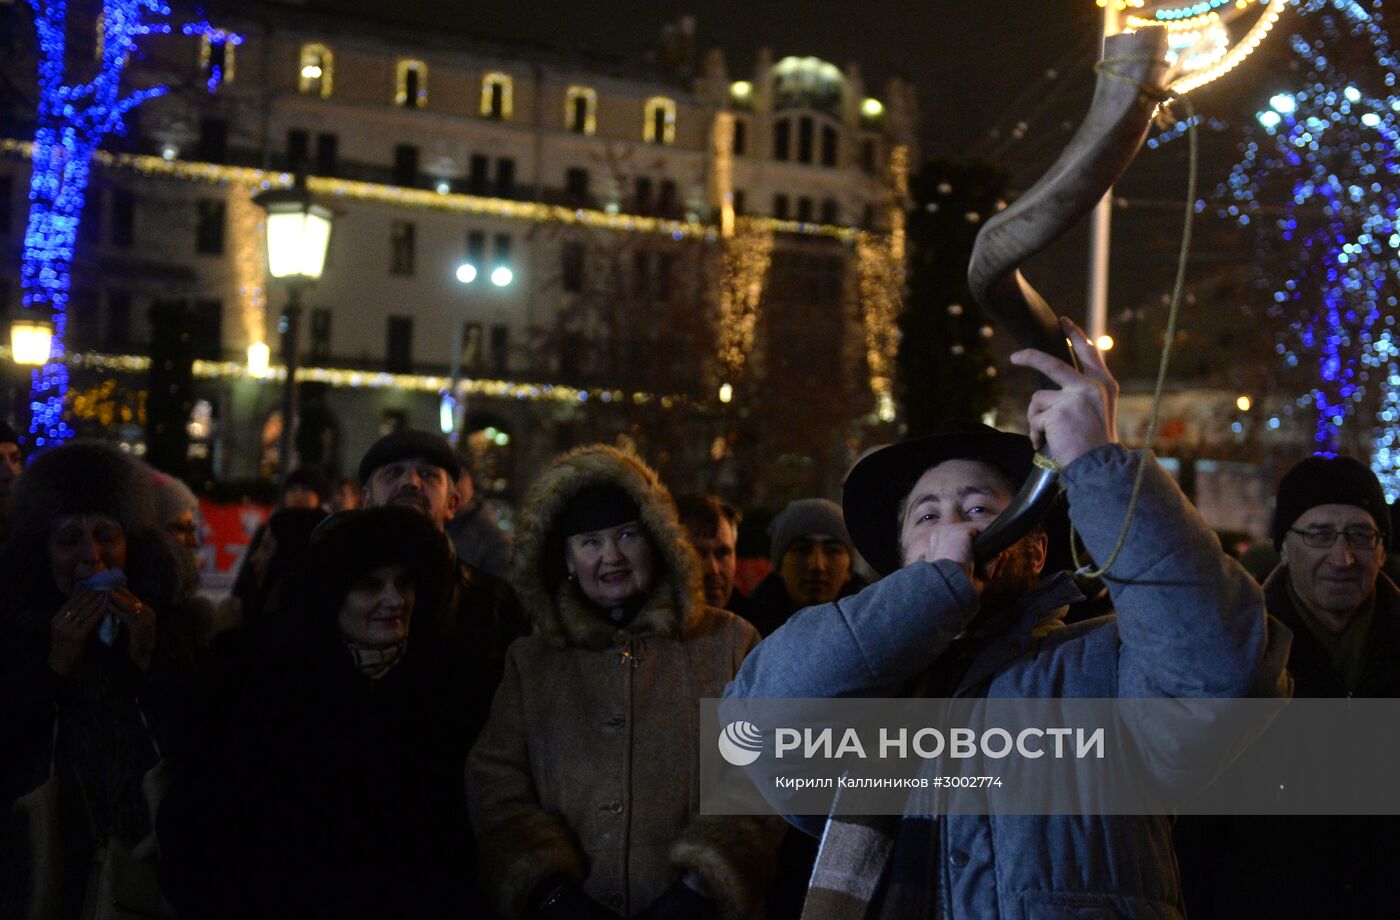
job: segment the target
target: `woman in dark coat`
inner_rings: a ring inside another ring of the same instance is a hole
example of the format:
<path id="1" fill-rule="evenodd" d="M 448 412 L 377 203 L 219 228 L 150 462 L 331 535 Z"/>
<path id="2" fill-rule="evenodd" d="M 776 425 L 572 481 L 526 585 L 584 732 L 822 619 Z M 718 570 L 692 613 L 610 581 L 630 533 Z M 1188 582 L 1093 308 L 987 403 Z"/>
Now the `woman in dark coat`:
<path id="1" fill-rule="evenodd" d="M 152 817 L 163 792 L 162 758 L 178 756 L 188 719 L 183 711 L 198 624 L 189 607 L 189 586 L 178 548 L 159 522 L 148 469 L 112 447 L 94 443 L 77 443 L 51 450 L 34 460 L 15 486 L 10 511 L 11 534 L 0 565 L 0 738 L 0 916 L 60 918 L 91 916 L 95 900 L 113 901 L 112 862 L 126 849 L 148 854 L 127 875 L 126 907 L 160 911 Z"/>
<path id="2" fill-rule="evenodd" d="M 461 917 L 478 915 L 472 897 L 473 852 L 462 777 L 468 742 L 461 669 L 416 622 L 429 622 L 445 596 L 451 574 L 447 541 L 423 516 L 407 509 L 388 508 L 338 513 L 314 533 L 306 570 L 283 591 L 275 617 L 290 628 L 290 637 L 265 651 L 228 737 L 232 740 L 162 817 L 162 830 L 181 840 L 184 860 L 173 883 L 180 912 L 201 917 Z"/>

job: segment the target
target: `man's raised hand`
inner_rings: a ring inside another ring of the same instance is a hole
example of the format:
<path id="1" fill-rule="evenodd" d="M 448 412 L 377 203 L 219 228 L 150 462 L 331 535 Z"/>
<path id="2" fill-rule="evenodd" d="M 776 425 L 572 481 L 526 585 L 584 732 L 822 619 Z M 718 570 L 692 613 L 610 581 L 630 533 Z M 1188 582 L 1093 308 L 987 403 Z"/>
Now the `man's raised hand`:
<path id="1" fill-rule="evenodd" d="M 1098 350 L 1080 327 L 1067 317 L 1061 317 L 1060 323 L 1080 365 L 1080 370 L 1057 358 L 1039 350 L 1026 349 L 1015 352 L 1010 359 L 1013 364 L 1034 369 L 1059 385 L 1059 389 L 1039 389 L 1030 400 L 1027 414 L 1031 438 L 1035 446 L 1062 467 L 1067 466 L 1080 456 L 1106 443 L 1116 443 L 1116 404 L 1119 388 Z"/>

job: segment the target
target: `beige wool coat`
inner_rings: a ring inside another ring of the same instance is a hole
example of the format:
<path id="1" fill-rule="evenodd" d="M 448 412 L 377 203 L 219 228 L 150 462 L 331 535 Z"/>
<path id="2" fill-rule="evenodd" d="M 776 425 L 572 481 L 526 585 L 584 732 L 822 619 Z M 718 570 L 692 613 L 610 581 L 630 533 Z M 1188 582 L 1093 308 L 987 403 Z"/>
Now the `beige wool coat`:
<path id="1" fill-rule="evenodd" d="M 505 918 L 527 917 L 543 883 L 558 875 L 574 879 L 599 903 L 627 918 L 640 913 L 683 873 L 697 872 L 715 898 L 720 918 L 759 918 L 773 871 L 779 825 L 770 819 L 698 815 L 699 699 L 719 696 L 759 637 L 747 622 L 702 603 L 697 561 L 681 533 L 672 502 L 653 472 L 635 457 L 597 445 L 564 454 L 532 487 L 518 539 L 512 578 L 534 633 L 512 644 L 488 722 L 467 761 L 466 783 L 481 858 L 483 883 Z M 588 606 L 564 575 L 561 536 L 553 525 L 571 497 L 584 487 L 604 482 L 619 484 L 639 503 L 643 528 L 654 545 L 655 571 L 650 599 L 629 625 L 619 628 Z"/>

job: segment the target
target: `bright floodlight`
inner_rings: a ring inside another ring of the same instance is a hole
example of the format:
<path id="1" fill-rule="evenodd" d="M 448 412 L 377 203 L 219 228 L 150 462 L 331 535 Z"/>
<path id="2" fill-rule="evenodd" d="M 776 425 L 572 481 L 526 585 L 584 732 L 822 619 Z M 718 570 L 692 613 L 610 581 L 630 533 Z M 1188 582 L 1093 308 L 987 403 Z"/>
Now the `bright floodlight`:
<path id="1" fill-rule="evenodd" d="M 456 269 L 456 277 L 458 281 L 464 284 L 470 284 L 474 282 L 478 274 L 477 268 L 471 263 L 464 262 Z"/>
<path id="2" fill-rule="evenodd" d="M 498 287 L 505 287 L 511 284 L 514 276 L 512 270 L 506 266 L 499 266 L 492 270 L 490 278 L 492 284 Z"/>
<path id="3" fill-rule="evenodd" d="M 267 376 L 270 363 L 270 348 L 267 343 L 259 341 L 249 345 L 247 351 L 247 364 L 250 375 L 257 378 L 263 378 Z"/>
<path id="4" fill-rule="evenodd" d="M 50 322 L 34 319 L 17 319 L 11 325 L 11 340 L 12 358 L 16 364 L 30 366 L 42 366 L 49 360 L 52 342 L 53 326 Z"/>

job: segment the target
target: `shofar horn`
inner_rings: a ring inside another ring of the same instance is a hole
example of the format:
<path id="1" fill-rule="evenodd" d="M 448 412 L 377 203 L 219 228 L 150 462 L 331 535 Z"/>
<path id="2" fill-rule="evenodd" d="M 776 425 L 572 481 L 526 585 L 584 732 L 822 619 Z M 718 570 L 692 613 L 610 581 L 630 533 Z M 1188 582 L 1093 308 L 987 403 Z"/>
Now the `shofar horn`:
<path id="1" fill-rule="evenodd" d="M 1166 29 L 1151 28 L 1108 37 L 1089 114 L 1052 168 L 1015 203 L 988 221 L 977 236 L 969 268 L 970 290 L 986 312 L 1023 347 L 1036 349 L 1075 363 L 1055 313 L 1023 276 L 1018 267 L 1045 249 L 1088 215 L 1129 166 L 1147 135 L 1153 115 L 1164 94 Z M 974 543 L 977 560 L 987 561 L 1017 541 L 1046 517 L 1058 493 L 1058 473 L 1049 464 L 1037 466 L 1012 503 Z"/>

